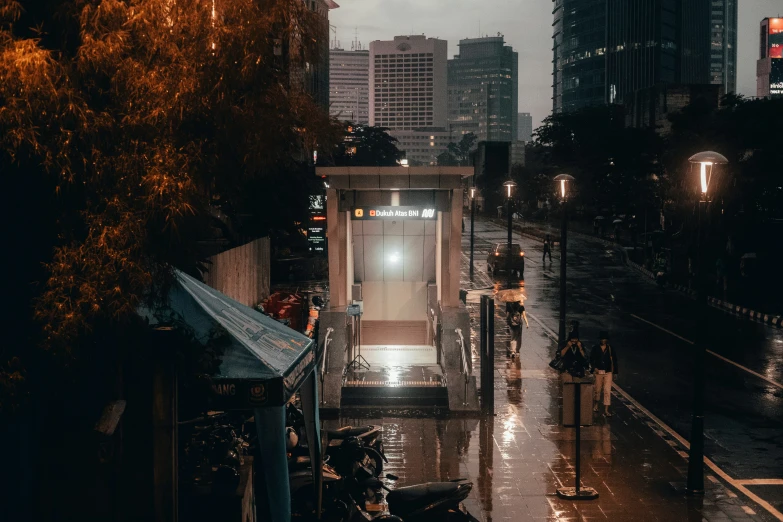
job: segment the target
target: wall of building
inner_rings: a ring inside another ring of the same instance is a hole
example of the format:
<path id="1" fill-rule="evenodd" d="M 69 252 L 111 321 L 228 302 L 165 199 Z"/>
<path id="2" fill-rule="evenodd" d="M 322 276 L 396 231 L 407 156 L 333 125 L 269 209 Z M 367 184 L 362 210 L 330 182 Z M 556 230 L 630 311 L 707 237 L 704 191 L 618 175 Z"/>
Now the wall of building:
<path id="1" fill-rule="evenodd" d="M 203 274 L 205 284 L 223 293 L 229 297 L 247 306 L 254 306 L 267 298 L 270 293 L 270 241 L 268 237 L 263 237 L 208 258 L 208 271 Z"/>
<path id="2" fill-rule="evenodd" d="M 503 36 L 487 37 L 461 40 L 459 44 L 460 52 L 448 64 L 449 128 L 457 136 L 469 133 L 475 134 L 479 141 L 513 141 L 517 137 L 518 79 L 518 55 L 511 47 L 506 45 Z"/>
<path id="3" fill-rule="evenodd" d="M 369 104 L 370 116 L 370 125 L 386 127 L 395 130 L 408 130 L 425 127 L 440 127 L 445 128 L 447 123 L 446 75 L 447 42 L 419 35 L 396 36 L 393 41 L 375 41 L 370 43 L 370 69 L 369 74 L 370 96 Z"/>
<path id="4" fill-rule="evenodd" d="M 405 157 L 409 160 L 409 163 L 416 162 L 423 164 L 425 166 L 432 166 L 437 165 L 437 157 L 448 150 L 448 144 L 454 140 L 452 133 L 440 128 L 429 128 L 431 129 L 411 130 L 393 130 L 388 133 L 398 140 L 398 148 L 405 153 Z"/>
<path id="5" fill-rule="evenodd" d="M 395 282 L 369 281 L 362 283 L 363 309 L 362 319 L 366 321 L 426 321 L 427 305 L 427 282 Z"/>
<path id="6" fill-rule="evenodd" d="M 347 51 L 340 49 L 331 49 L 330 54 L 330 81 L 329 90 L 330 114 L 343 121 L 349 121 L 359 124 L 369 124 L 369 51 L 365 50 L 353 51 Z"/>

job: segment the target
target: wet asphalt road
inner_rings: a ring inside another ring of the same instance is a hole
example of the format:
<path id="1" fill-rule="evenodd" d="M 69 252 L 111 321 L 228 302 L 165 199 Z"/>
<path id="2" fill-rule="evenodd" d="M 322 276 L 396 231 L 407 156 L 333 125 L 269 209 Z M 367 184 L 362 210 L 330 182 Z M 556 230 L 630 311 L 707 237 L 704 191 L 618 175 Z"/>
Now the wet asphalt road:
<path id="1" fill-rule="evenodd" d="M 591 347 L 601 329 L 607 329 L 618 354 L 620 371 L 616 381 L 624 390 L 686 439 L 690 438 L 692 387 L 691 343 L 697 331 L 693 312 L 695 301 L 673 290 L 663 290 L 624 265 L 619 253 L 585 236 L 570 235 L 568 245 L 567 318 L 579 320 L 582 342 Z M 783 479 L 783 331 L 735 317 L 711 308 L 705 333 L 711 354 L 706 355 L 705 454 L 736 480 Z M 526 307 L 529 314 L 553 331 L 557 331 L 559 295 L 559 247 L 555 247 L 553 262 L 542 263 L 540 242 L 514 232 L 514 238 L 526 253 Z M 486 256 L 491 245 L 507 240 L 505 228 L 489 221 L 477 220 L 475 232 L 475 265 L 481 279 L 486 280 Z M 783 484 L 774 486 L 748 486 L 751 490 L 777 506 L 783 505 L 783 488 Z M 468 233 L 463 236 L 463 245 L 467 245 Z"/>

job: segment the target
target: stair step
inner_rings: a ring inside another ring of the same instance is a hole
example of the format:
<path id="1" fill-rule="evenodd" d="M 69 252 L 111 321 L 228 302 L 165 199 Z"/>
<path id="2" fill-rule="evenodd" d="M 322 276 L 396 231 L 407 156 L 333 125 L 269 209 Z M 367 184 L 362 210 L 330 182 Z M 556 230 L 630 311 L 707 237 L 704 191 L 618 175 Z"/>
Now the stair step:
<path id="1" fill-rule="evenodd" d="M 360 381 L 363 385 L 342 387 L 341 406 L 389 406 L 398 407 L 411 406 L 433 408 L 448 408 L 448 389 L 436 382 L 421 381 L 428 384 L 421 386 L 397 386 L 367 385 L 367 381 Z"/>

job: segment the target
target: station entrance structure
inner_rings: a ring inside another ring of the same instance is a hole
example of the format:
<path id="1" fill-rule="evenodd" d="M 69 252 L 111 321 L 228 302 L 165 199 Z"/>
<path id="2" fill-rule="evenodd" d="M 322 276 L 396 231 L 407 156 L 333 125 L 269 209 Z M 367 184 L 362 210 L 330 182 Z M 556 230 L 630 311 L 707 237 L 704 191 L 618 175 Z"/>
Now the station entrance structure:
<path id="1" fill-rule="evenodd" d="M 321 406 L 324 413 L 352 407 L 376 406 L 391 407 L 433 407 L 458 411 L 478 411 L 475 379 L 472 375 L 468 313 L 459 298 L 464 182 L 473 176 L 473 167 L 318 167 L 315 174 L 327 181 L 326 206 L 329 273 L 329 304 L 321 313 L 320 341 L 327 351 L 321 369 L 323 380 Z M 356 317 L 357 304 L 362 314 Z"/>

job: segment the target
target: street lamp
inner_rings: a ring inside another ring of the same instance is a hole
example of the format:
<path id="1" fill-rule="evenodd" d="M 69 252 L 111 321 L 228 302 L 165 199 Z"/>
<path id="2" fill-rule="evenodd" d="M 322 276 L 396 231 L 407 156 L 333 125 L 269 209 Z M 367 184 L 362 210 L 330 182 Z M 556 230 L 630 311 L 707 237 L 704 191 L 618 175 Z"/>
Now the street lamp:
<path id="1" fill-rule="evenodd" d="M 560 300 L 559 323 L 558 339 L 559 347 L 562 347 L 566 339 L 566 270 L 567 248 L 567 203 L 569 196 L 570 185 L 574 181 L 574 177 L 568 174 L 559 174 L 554 179 L 557 185 L 558 196 L 560 197 L 562 218 L 561 223 L 560 254 Z"/>
<path id="2" fill-rule="evenodd" d="M 508 208 L 507 212 L 508 216 L 508 245 L 506 269 L 507 271 L 507 289 L 512 287 L 511 279 L 512 263 L 512 192 L 517 185 L 513 180 L 508 180 L 502 185 L 505 189 L 508 200 Z"/>
<path id="3" fill-rule="evenodd" d="M 473 281 L 474 277 L 474 222 L 475 206 L 476 186 L 469 187 L 469 195 L 471 208 L 470 211 L 471 212 L 470 217 L 470 269 L 469 267 L 470 280 Z M 475 184 L 475 177 L 472 182 Z"/>
<path id="4" fill-rule="evenodd" d="M 699 165 L 699 183 L 700 197 L 698 203 L 698 207 L 696 251 L 696 283 L 697 295 L 696 340 L 693 353 L 693 404 L 688 473 L 686 490 L 689 495 L 704 495 L 704 393 L 706 340 L 703 333 L 706 323 L 706 294 L 703 275 L 701 251 L 702 229 L 702 209 L 709 203 L 711 195 L 709 191 L 715 165 L 727 164 L 728 160 L 721 154 L 711 151 L 703 151 L 688 158 L 691 165 Z"/>

